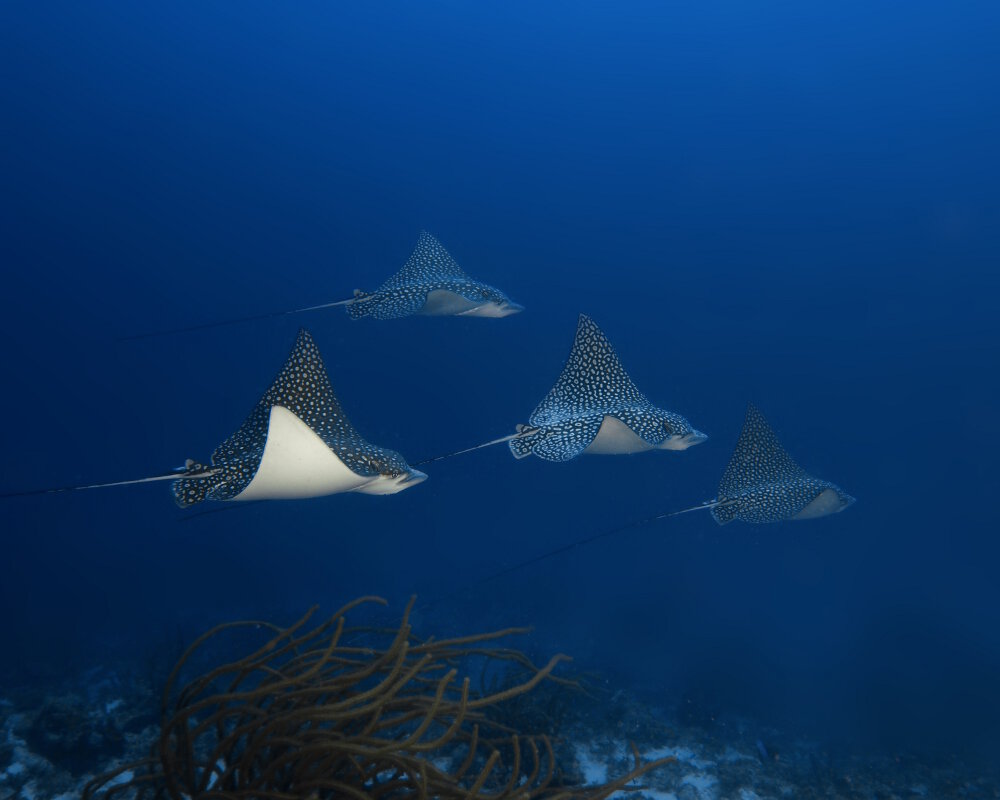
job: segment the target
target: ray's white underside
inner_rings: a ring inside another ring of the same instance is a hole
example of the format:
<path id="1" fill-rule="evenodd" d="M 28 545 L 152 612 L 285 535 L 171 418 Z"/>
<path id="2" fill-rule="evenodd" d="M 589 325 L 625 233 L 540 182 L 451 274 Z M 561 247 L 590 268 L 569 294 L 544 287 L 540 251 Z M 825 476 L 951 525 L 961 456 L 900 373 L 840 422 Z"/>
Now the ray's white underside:
<path id="1" fill-rule="evenodd" d="M 791 518 L 795 520 L 813 519 L 842 511 L 846 506 L 842 501 L 838 493 L 833 489 L 827 487 L 806 506 Z"/>
<path id="2" fill-rule="evenodd" d="M 292 412 L 281 406 L 272 406 L 270 413 L 267 437 L 260 463 L 249 485 L 233 499 L 237 501 L 307 498 L 352 491 L 363 491 L 378 479 L 359 475 L 348 468 L 317 434 Z"/>
<path id="3" fill-rule="evenodd" d="M 697 442 L 687 437 L 669 437 L 658 445 L 652 445 L 638 435 L 624 423 L 616 417 L 609 415 L 605 415 L 597 435 L 583 453 L 588 454 L 632 454 L 656 449 L 663 450 L 684 450 Z"/>
<path id="4" fill-rule="evenodd" d="M 433 316 L 467 316 L 491 318 L 500 318 L 516 312 L 513 308 L 508 308 L 492 302 L 474 302 L 456 293 L 446 290 L 439 289 L 428 292 L 425 303 L 418 314 Z"/>

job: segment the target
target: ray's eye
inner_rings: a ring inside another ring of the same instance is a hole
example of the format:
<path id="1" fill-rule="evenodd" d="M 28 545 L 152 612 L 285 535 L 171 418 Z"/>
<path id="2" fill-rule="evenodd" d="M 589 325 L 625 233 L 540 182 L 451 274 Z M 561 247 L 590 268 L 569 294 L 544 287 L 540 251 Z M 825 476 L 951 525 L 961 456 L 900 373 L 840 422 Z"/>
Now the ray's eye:
<path id="1" fill-rule="evenodd" d="M 663 421 L 662 425 L 666 433 L 670 434 L 673 433 L 673 427 L 669 421 Z"/>

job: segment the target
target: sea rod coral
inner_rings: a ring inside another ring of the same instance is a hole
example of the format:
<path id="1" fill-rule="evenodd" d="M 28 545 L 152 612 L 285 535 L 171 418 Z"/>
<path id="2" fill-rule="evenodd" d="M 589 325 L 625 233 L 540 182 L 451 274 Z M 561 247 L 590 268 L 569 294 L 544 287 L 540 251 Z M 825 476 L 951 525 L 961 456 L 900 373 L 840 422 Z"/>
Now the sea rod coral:
<path id="1" fill-rule="evenodd" d="M 623 788 L 637 788 L 636 779 L 670 759 L 642 763 L 637 753 L 633 770 L 602 786 L 575 786 L 556 762 L 552 741 L 545 731 L 515 731 L 490 713 L 514 698 L 522 698 L 543 681 L 570 682 L 552 672 L 567 656 L 555 655 L 541 668 L 500 641 L 525 629 L 513 628 L 441 640 L 416 638 L 410 627 L 411 599 L 397 629 L 347 628 L 346 614 L 364 603 L 386 604 L 381 598 L 363 597 L 343 607 L 329 619 L 309 627 L 315 607 L 287 629 L 256 620 L 223 624 L 202 635 L 182 655 L 165 684 L 160 735 L 148 757 L 93 780 L 84 790 L 84 798 L 232 798 L 395 800 L 401 798 L 520 800 L 574 798 L 597 800 Z M 267 641 L 248 655 L 213 668 L 181 686 L 180 675 L 206 643 L 238 628 L 266 630 Z M 467 672 L 490 665 L 520 676 L 501 690 L 473 692 Z"/>

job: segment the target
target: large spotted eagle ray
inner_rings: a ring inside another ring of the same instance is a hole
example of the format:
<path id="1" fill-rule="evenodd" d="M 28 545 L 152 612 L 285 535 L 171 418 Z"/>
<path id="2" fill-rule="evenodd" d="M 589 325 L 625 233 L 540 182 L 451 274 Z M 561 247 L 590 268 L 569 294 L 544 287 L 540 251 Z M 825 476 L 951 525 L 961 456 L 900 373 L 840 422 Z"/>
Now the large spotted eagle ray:
<path id="1" fill-rule="evenodd" d="M 591 318 L 581 313 L 570 354 L 556 383 L 531 414 L 528 425 L 518 425 L 516 433 L 465 449 L 417 462 L 423 464 L 506 442 L 514 456 L 520 459 L 532 454 L 549 461 L 564 462 L 583 454 L 628 454 L 652 450 L 683 450 L 707 440 L 706 435 L 694 429 L 683 416 L 653 405 L 634 384 L 606 336 Z"/>
<path id="2" fill-rule="evenodd" d="M 363 439 L 347 418 L 332 389 L 317 346 L 308 332 L 301 329 L 291 353 L 277 377 L 239 429 L 220 445 L 212 455 L 209 475 L 203 474 L 206 468 L 191 462 L 202 474 L 177 478 L 172 487 L 176 502 L 184 508 L 207 499 L 222 500 L 255 500 L 315 497 L 350 491 L 371 494 L 393 494 L 423 481 L 427 475 L 410 467 L 399 453 L 373 445 Z"/>
<path id="3" fill-rule="evenodd" d="M 350 423 L 332 389 L 318 348 L 309 333 L 301 329 L 291 352 L 279 374 L 241 426 L 215 450 L 208 465 L 188 460 L 185 466 L 168 474 L 133 480 L 12 493 L 3 497 L 60 492 L 171 480 L 174 499 L 183 508 L 206 500 L 233 501 L 306 498 L 346 492 L 380 495 L 396 493 L 424 481 L 426 474 L 409 466 L 399 453 L 367 442 Z"/>
<path id="4" fill-rule="evenodd" d="M 668 518 L 701 510 L 710 510 L 717 523 L 724 526 L 735 519 L 754 524 L 813 519 L 841 512 L 853 504 L 855 499 L 834 483 L 813 476 L 798 465 L 780 443 L 774 431 L 758 408 L 752 402 L 748 407 L 742 431 L 720 482 L 716 498 L 687 509 L 656 515 L 575 541 L 507 567 L 483 579 L 491 580 L 595 541 Z"/>
<path id="5" fill-rule="evenodd" d="M 402 268 L 373 293 L 356 289 L 352 298 L 338 301 L 167 330 L 124 337 L 123 341 L 208 329 L 234 324 L 344 306 L 352 320 L 367 317 L 384 320 L 416 315 L 502 318 L 520 312 L 524 307 L 510 300 L 501 290 L 469 277 L 435 237 L 422 230 L 415 248 Z"/>

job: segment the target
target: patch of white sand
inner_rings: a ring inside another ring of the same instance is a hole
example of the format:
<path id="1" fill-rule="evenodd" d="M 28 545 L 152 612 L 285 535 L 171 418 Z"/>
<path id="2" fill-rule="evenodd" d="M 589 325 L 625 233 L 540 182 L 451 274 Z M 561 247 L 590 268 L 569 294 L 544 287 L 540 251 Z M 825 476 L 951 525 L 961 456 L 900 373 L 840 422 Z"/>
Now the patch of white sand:
<path id="1" fill-rule="evenodd" d="M 726 763 L 732 763 L 742 761 L 755 761 L 758 759 L 755 756 L 744 753 L 735 749 L 728 745 L 721 758 L 722 761 Z"/>
<path id="2" fill-rule="evenodd" d="M 716 789 L 718 782 L 714 776 L 703 773 L 689 773 L 682 778 L 680 782 L 681 786 L 689 786 L 695 789 L 700 800 L 715 800 L 716 796 Z"/>
<path id="3" fill-rule="evenodd" d="M 595 756 L 590 746 L 577 743 L 575 747 L 575 752 L 579 766 L 583 774 L 583 783 L 587 785 L 604 784 L 607 780 L 607 766 L 599 757 Z"/>
<path id="4" fill-rule="evenodd" d="M 681 746 L 675 747 L 666 746 L 643 753 L 643 757 L 648 760 L 653 760 L 666 757 L 672 757 L 676 758 L 678 762 L 688 764 L 697 769 L 702 770 L 715 767 L 716 763 L 711 760 L 699 758 L 694 750 L 688 747 Z"/>

